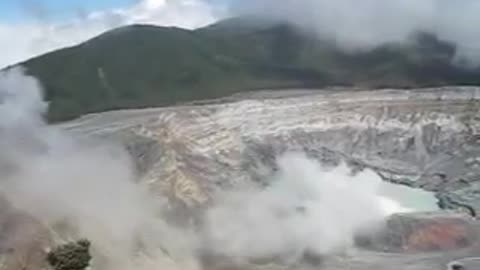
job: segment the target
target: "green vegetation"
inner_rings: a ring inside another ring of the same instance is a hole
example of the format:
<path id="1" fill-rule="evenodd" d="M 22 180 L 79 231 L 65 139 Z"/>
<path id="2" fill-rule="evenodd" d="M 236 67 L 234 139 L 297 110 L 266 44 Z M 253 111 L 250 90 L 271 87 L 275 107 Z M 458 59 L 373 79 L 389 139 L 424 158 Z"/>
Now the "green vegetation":
<path id="1" fill-rule="evenodd" d="M 90 242 L 87 240 L 78 240 L 80 241 L 70 243 L 57 247 L 47 254 L 47 259 L 48 263 L 52 266 L 54 270 L 83 270 L 87 268 L 90 264 L 91 256 L 89 251 L 90 247 Z"/>
<path id="2" fill-rule="evenodd" d="M 480 84 L 480 71 L 464 69 L 451 64 L 455 53 L 455 47 L 426 34 L 418 34 L 409 45 L 389 45 L 371 51 L 348 54 L 340 51 L 332 43 L 310 36 L 287 24 L 250 18 L 236 18 L 226 20 L 205 28 L 192 31 L 182 29 L 137 25 L 116 29 L 77 46 L 60 50 L 23 62 L 29 73 L 39 78 L 46 90 L 47 97 L 51 102 L 49 117 L 51 121 L 67 120 L 88 113 L 123 108 L 135 108 L 153 106 L 166 106 L 188 101 L 221 97 L 241 91 L 269 88 L 307 87 L 319 87 L 333 85 L 349 85 L 375 87 L 391 86 L 402 87 L 431 86 L 449 84 Z"/>

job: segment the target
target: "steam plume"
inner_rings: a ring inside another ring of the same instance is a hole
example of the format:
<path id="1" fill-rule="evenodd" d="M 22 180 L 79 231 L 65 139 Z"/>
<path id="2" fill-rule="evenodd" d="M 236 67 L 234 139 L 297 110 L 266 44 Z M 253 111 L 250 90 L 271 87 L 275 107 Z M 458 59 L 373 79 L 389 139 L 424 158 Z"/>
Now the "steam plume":
<path id="1" fill-rule="evenodd" d="M 97 260 L 95 264 L 97 269 L 125 269 L 138 268 L 136 253 L 140 246 L 147 247 L 157 264 L 168 262 L 168 258 L 162 251 L 171 248 L 170 252 L 172 257 L 178 252 L 186 252 L 182 246 L 189 240 L 187 231 L 181 233 L 182 239 L 174 240 L 170 238 L 180 233 L 165 224 L 162 219 L 158 218 L 160 214 L 158 205 L 141 186 L 136 184 L 131 161 L 129 155 L 118 145 L 90 140 L 81 140 L 44 122 L 42 116 L 47 107 L 42 100 L 41 88 L 35 79 L 25 75 L 20 68 L 0 73 L 0 140 L 2 148 L 0 156 L 1 178 L 0 189 L 15 206 L 28 212 L 49 226 L 55 228 L 60 224 L 67 225 L 67 233 L 61 237 L 86 237 L 92 241 Z M 188 247 L 194 246 L 188 242 Z M 166 242 L 168 246 L 161 246 Z"/>
<path id="2" fill-rule="evenodd" d="M 202 250 L 240 261 L 281 256 L 297 262 L 305 252 L 312 252 L 321 256 L 350 249 L 355 235 L 378 225 L 389 214 L 404 210 L 394 202 L 379 196 L 378 190 L 381 179 L 369 170 L 352 177 L 347 167 L 342 166 L 329 171 L 302 155 L 292 153 L 278 159 L 280 171 L 271 178 L 272 184 L 267 188 L 253 188 L 222 193 L 214 197 L 212 207 L 207 211 L 201 228 L 172 228 L 162 217 L 163 205 L 153 198 L 134 177 L 133 167 L 129 155 L 118 145 L 92 139 L 81 139 L 44 122 L 42 116 L 48 107 L 42 100 L 41 87 L 35 79 L 27 75 L 20 69 L 14 69 L 0 74 L 0 190 L 12 204 L 28 212 L 58 232 L 60 237 L 67 238 L 85 237 L 92 241 L 94 252 L 94 269 L 183 269 L 198 270 L 197 251 Z"/>
<path id="3" fill-rule="evenodd" d="M 381 180 L 376 174 L 370 171 L 365 171 L 354 176 L 350 175 L 349 170 L 345 165 L 331 170 L 326 170 L 314 161 L 307 158 L 303 154 L 291 153 L 278 159 L 280 170 L 273 178 L 271 187 L 264 189 L 250 189 L 224 194 L 214 207 L 209 210 L 207 214 L 209 245 L 215 252 L 225 256 L 247 259 L 277 256 L 293 261 L 298 261 L 305 252 L 324 255 L 345 251 L 352 247 L 354 235 L 381 225 L 385 217 L 393 213 L 405 211 L 400 205 L 379 195 Z"/>
<path id="4" fill-rule="evenodd" d="M 279 2 L 274 0 L 253 0 L 249 1 L 237 1 L 232 7 L 232 12 L 236 14 L 254 14 L 271 18 L 287 20 L 307 29 L 324 38 L 328 38 L 337 42 L 339 46 L 347 50 L 366 50 L 392 42 L 406 42 L 414 32 L 425 31 L 436 35 L 441 40 L 452 42 L 457 45 L 457 60 L 462 60 L 476 65 L 480 64 L 480 31 L 477 26 L 480 7 L 480 2 L 475 0 L 454 1 L 442 0 L 367 0 L 363 1 L 349 0 L 288 0 Z"/>

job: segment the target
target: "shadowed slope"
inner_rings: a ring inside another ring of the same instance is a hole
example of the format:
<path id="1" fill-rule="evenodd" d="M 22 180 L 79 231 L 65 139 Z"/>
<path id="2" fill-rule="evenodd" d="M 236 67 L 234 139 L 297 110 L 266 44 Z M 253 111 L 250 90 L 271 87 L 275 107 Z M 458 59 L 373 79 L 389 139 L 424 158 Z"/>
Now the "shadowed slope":
<path id="1" fill-rule="evenodd" d="M 124 108 L 174 105 L 180 102 L 221 97 L 240 91 L 270 88 L 313 87 L 332 85 L 349 85 L 375 87 L 387 86 L 400 87 L 432 86 L 450 84 L 479 84 L 480 72 L 476 70 L 468 70 L 451 64 L 455 53 L 455 47 L 424 33 L 415 35 L 409 44 L 391 44 L 366 52 L 344 53 L 331 42 L 316 38 L 288 24 L 247 17 L 226 20 L 205 28 L 192 31 L 184 29 L 137 25 L 116 29 L 77 46 L 50 53 L 21 63 L 44 84 L 51 103 L 50 120 L 62 120 L 76 117 L 85 113 Z"/>

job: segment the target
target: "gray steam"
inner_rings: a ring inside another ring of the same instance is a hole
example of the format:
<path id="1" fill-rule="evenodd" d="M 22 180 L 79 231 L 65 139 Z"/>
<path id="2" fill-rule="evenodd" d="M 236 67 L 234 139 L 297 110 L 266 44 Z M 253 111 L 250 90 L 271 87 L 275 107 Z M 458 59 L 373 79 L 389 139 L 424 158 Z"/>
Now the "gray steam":
<path id="1" fill-rule="evenodd" d="M 237 1 L 232 7 L 232 13 L 237 14 L 253 14 L 276 19 L 287 20 L 315 33 L 324 38 L 328 38 L 336 41 L 338 45 L 347 50 L 366 50 L 389 43 L 408 41 L 413 32 L 426 31 L 437 35 L 439 39 L 452 42 L 458 46 L 457 60 L 467 61 L 471 64 L 480 64 L 480 30 L 477 26 L 480 9 L 480 2 L 475 0 L 452 1 L 446 0 L 365 0 L 361 1 L 353 0 L 287 0 L 283 1 L 269 0 L 252 0 L 248 1 Z"/>
<path id="2" fill-rule="evenodd" d="M 199 249 L 241 261 L 282 256 L 290 261 L 298 261 L 304 252 L 311 252 L 321 255 L 342 252 L 351 248 L 354 235 L 377 226 L 389 214 L 403 210 L 394 202 L 379 195 L 378 190 L 381 179 L 369 170 L 352 177 L 345 166 L 328 171 L 303 155 L 289 154 L 279 159 L 280 172 L 273 176 L 272 183 L 268 188 L 252 188 L 226 192 L 213 199 L 211 208 L 205 213 L 203 226 L 195 228 L 172 228 L 163 217 L 164 205 L 150 194 L 135 176 L 129 155 L 121 146 L 92 139 L 80 139 L 43 121 L 47 106 L 42 100 L 41 87 L 35 79 L 27 75 L 19 68 L 0 73 L 0 191 L 12 204 L 36 217 L 52 229 L 58 241 L 66 241 L 72 238 L 85 237 L 91 240 L 94 250 L 94 269 L 180 269 L 195 270 L 200 267 L 197 257 Z"/>

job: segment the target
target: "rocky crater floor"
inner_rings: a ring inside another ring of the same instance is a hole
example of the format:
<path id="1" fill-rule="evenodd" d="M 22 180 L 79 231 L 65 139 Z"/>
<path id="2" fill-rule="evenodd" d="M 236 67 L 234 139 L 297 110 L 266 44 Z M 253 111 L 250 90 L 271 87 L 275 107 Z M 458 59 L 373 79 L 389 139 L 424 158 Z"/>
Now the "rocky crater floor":
<path id="1" fill-rule="evenodd" d="M 149 184 L 152 189 L 167 194 L 177 202 L 189 206 L 200 205 L 208 200 L 213 191 L 231 187 L 246 181 L 261 181 L 263 175 L 275 169 L 275 157 L 282 153 L 290 151 L 301 151 L 325 164 L 337 164 L 344 160 L 354 167 L 373 169 L 387 181 L 435 192 L 441 207 L 447 209 L 462 210 L 475 217 L 480 207 L 480 87 L 446 87 L 427 89 L 403 90 L 386 89 L 373 91 L 340 89 L 309 91 L 262 92 L 230 98 L 226 103 L 209 105 L 118 111 L 89 115 L 61 126 L 76 134 L 105 137 L 117 140 L 127 145 L 136 162 L 144 182 Z"/>
<path id="2" fill-rule="evenodd" d="M 480 255 L 480 223 L 476 219 L 480 209 L 480 87 L 445 87 L 441 88 L 406 90 L 386 89 L 382 90 L 340 89 L 289 91 L 268 91 L 231 97 L 227 99 L 175 107 L 117 111 L 89 115 L 59 126 L 77 136 L 93 136 L 125 144 L 135 161 L 140 181 L 153 193 L 168 198 L 180 222 L 194 221 L 197 212 L 204 208 L 216 194 L 246 183 L 268 184 L 261 182 L 276 169 L 275 157 L 287 152 L 303 152 L 323 164 L 333 166 L 345 162 L 355 170 L 372 169 L 386 181 L 423 189 L 434 193 L 442 210 L 434 213 L 405 214 L 393 216 L 387 223 L 387 228 L 379 235 L 358 239 L 359 250 L 351 254 L 326 259 L 321 265 L 328 269 L 444 269 L 450 261 Z M 314 262 L 310 267 L 319 268 Z M 214 269 L 222 266 L 208 266 Z"/>
<path id="3" fill-rule="evenodd" d="M 331 165 L 347 162 L 352 168 L 373 170 L 387 181 L 433 192 L 438 199 L 438 205 L 445 211 L 429 214 L 406 214 L 392 217 L 384 234 L 363 241 L 364 249 L 350 258 L 329 259 L 325 263 L 333 269 L 355 264 L 355 269 L 372 268 L 389 269 L 391 265 L 405 269 L 441 269 L 451 260 L 480 254 L 477 239 L 480 227 L 476 219 L 480 209 L 480 87 L 445 87 L 441 88 L 405 90 L 386 89 L 373 91 L 358 89 L 331 89 L 312 91 L 268 91 L 241 95 L 197 105 L 130 111 L 118 111 L 86 116 L 61 126 L 75 134 L 112 138 L 126 145 L 135 159 L 142 180 L 154 192 L 167 196 L 172 204 L 185 210 L 185 218 L 190 218 L 218 192 L 248 182 L 260 182 L 275 169 L 275 158 L 284 152 L 300 151 L 324 164 Z"/>
<path id="4" fill-rule="evenodd" d="M 355 168 L 371 168 L 386 181 L 418 188 L 434 192 L 441 208 L 467 214 L 462 215 L 446 213 L 406 215 L 393 217 L 382 239 L 369 239 L 370 246 L 364 254 L 356 254 L 349 262 L 342 258 L 337 261 L 333 258 L 331 268 L 351 263 L 359 269 L 375 266 L 387 266 L 405 261 L 401 269 L 431 269 L 445 266 L 451 260 L 480 251 L 477 247 L 478 224 L 474 219 L 480 210 L 480 87 L 445 87 L 441 88 L 406 90 L 385 89 L 372 91 L 359 89 L 331 89 L 312 91 L 267 91 L 236 96 L 199 105 L 129 111 L 118 111 L 86 116 L 61 126 L 76 134 L 113 138 L 127 145 L 137 164 L 141 177 L 151 190 L 168 196 L 173 204 L 188 210 L 187 217 L 208 202 L 215 193 L 249 181 L 259 182 L 275 168 L 275 157 L 288 151 L 301 151 L 324 164 L 336 165 L 343 161 Z"/>

